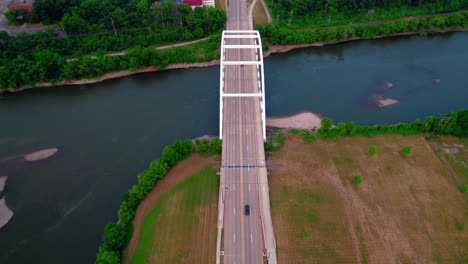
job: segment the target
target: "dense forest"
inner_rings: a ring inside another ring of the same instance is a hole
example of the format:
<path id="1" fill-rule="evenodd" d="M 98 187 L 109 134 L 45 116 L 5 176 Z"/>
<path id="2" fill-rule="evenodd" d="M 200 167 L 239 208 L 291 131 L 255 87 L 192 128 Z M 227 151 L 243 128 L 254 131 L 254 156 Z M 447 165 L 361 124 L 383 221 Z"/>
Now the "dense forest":
<path id="1" fill-rule="evenodd" d="M 85 73 L 88 69 L 81 70 L 82 74 L 70 74 L 71 69 L 65 59 L 73 57 L 78 58 L 90 54 L 102 55 L 107 52 L 116 51 L 137 47 L 145 47 L 157 44 L 165 44 L 196 39 L 212 35 L 221 31 L 227 18 L 224 11 L 210 7 L 197 7 L 193 9 L 185 4 L 177 4 L 173 1 L 153 2 L 146 0 L 131 1 L 113 0 L 77 0 L 71 1 L 55 0 L 36 0 L 30 19 L 35 22 L 54 23 L 59 23 L 35 34 L 21 33 L 16 36 L 9 36 L 5 31 L 0 31 L 0 88 L 16 87 L 27 84 L 32 86 L 39 81 L 59 81 L 67 78 L 71 75 L 75 77 L 93 77 L 97 74 Z M 124 67 L 126 58 L 114 58 L 105 61 L 114 64 L 97 67 L 98 72 L 102 69 L 107 69 L 104 73 L 113 70 L 129 69 Z M 166 65 L 164 61 L 157 62 L 153 59 L 152 63 L 143 66 L 153 65 L 157 66 Z M 181 56 L 176 56 L 169 61 L 184 62 Z M 87 62 L 76 70 L 89 66 L 94 63 Z M 194 61 L 195 52 L 188 61 Z M 213 58 L 212 54 L 208 54 L 205 58 Z M 75 61 L 74 66 L 79 63 Z"/>
<path id="2" fill-rule="evenodd" d="M 351 22 L 378 20 L 394 18 L 414 15 L 429 14 L 435 14 L 443 12 L 450 12 L 468 8 L 468 0 L 271 0 L 270 5 L 275 19 L 279 22 L 286 22 L 289 24 L 304 24 L 305 20 L 308 24 L 319 26 L 343 24 Z"/>
<path id="3" fill-rule="evenodd" d="M 459 12 L 445 16 L 438 15 L 426 18 L 417 18 L 409 20 L 401 20 L 384 23 L 368 24 L 361 24 L 355 25 L 351 24 L 339 26 L 317 28 L 305 30 L 296 30 L 286 26 L 278 24 L 270 24 L 257 26 L 257 28 L 265 40 L 264 43 L 271 44 L 302 44 L 318 42 L 327 42 L 331 43 L 341 41 L 349 40 L 355 38 L 375 38 L 381 36 L 386 36 L 409 32 L 415 32 L 423 35 L 456 28 L 464 28 L 468 27 L 468 11 L 463 12 Z"/>

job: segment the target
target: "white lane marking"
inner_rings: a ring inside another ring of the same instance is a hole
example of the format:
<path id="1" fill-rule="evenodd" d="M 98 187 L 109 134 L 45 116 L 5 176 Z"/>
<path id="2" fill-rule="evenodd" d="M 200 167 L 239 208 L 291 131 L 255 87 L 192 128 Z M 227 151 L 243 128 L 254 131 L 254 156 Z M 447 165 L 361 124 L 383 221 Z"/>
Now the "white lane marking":
<path id="1" fill-rule="evenodd" d="M 253 241 L 253 237 L 251 232 L 250 236 L 251 244 Z"/>
<path id="2" fill-rule="evenodd" d="M 248 131 L 249 131 L 247 128 L 246 133 L 248 136 Z"/>
<path id="3" fill-rule="evenodd" d="M 233 239 L 234 243 L 236 240 L 236 234 L 234 232 Z"/>
<path id="4" fill-rule="evenodd" d="M 246 148 L 248 152 L 249 150 L 249 146 L 247 144 Z"/>
<path id="5" fill-rule="evenodd" d="M 250 193 L 250 188 L 251 190 L 250 185 L 249 183 L 248 188 Z"/>
<path id="6" fill-rule="evenodd" d="M 233 211 L 234 217 L 236 213 L 236 212 L 235 208 L 234 206 Z"/>
<path id="7" fill-rule="evenodd" d="M 237 185 L 233 185 L 233 191 L 235 191 L 235 186 Z"/>

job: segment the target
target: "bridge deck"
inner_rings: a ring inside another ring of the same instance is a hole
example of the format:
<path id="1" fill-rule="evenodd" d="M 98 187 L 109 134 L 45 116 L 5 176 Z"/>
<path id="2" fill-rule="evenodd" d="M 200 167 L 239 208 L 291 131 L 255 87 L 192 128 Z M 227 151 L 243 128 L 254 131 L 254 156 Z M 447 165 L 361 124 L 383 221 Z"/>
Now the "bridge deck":
<path id="1" fill-rule="evenodd" d="M 221 60 L 229 63 L 222 63 L 220 81 L 221 90 L 220 99 L 220 131 L 223 142 L 223 148 L 221 170 L 220 203 L 220 214 L 218 226 L 223 228 L 223 263 L 264 263 L 264 255 L 269 255 L 269 263 L 276 263 L 276 256 L 274 252 L 275 245 L 269 208 L 268 184 L 263 141 L 265 136 L 264 125 L 264 99 L 262 95 L 262 61 L 259 57 L 261 53 L 261 43 L 252 34 L 240 31 L 230 33 L 226 32 L 223 45 L 229 47 L 222 50 L 224 58 Z M 228 30 L 251 30 L 246 11 L 245 1 L 230 0 Z M 251 209 L 249 217 L 244 214 L 244 207 L 247 203 Z"/>

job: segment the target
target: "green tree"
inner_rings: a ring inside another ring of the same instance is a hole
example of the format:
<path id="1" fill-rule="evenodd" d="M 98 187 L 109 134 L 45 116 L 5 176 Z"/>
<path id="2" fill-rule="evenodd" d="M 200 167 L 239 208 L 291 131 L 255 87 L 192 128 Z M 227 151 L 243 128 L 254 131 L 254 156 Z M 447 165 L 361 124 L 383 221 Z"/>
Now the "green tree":
<path id="1" fill-rule="evenodd" d="M 120 264 L 121 257 L 119 252 L 110 250 L 106 244 L 104 244 L 100 246 L 97 254 L 95 263 L 98 264 Z"/>
<path id="2" fill-rule="evenodd" d="M 27 12 L 24 9 L 20 8 L 11 8 L 13 9 L 8 9 L 4 14 L 7 19 L 8 19 L 9 25 L 18 25 L 29 21 L 29 16 Z"/>
<path id="3" fill-rule="evenodd" d="M 105 230 L 105 234 L 106 242 L 112 250 L 119 251 L 126 245 L 127 241 L 128 234 L 127 231 L 129 229 L 122 224 L 118 224 L 111 222 L 106 225 Z"/>
<path id="4" fill-rule="evenodd" d="M 65 14 L 62 19 L 60 24 L 64 27 L 67 34 L 80 34 L 87 33 L 89 30 L 89 23 L 85 20 L 81 18 L 78 14 L 73 13 L 71 14 Z"/>
<path id="5" fill-rule="evenodd" d="M 333 124 L 333 120 L 330 118 L 326 117 L 322 119 L 321 124 L 323 129 L 327 130 L 331 128 L 332 128 Z"/>

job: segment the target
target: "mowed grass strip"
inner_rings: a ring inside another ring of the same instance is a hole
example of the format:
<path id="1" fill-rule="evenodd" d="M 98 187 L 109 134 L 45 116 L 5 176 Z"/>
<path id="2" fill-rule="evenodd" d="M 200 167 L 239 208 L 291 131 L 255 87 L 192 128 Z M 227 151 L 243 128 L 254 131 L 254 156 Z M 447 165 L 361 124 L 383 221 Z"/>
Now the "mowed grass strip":
<path id="1" fill-rule="evenodd" d="M 319 141 L 304 145 L 302 138 L 295 136 L 288 136 L 284 146 L 269 158 L 272 210 L 273 221 L 277 244 L 279 249 L 278 258 L 283 263 L 462 263 L 468 256 L 468 233 L 466 229 L 457 228 L 460 222 L 468 222 L 468 202 L 458 187 L 447 167 L 437 156 L 423 135 L 405 136 L 388 135 L 369 138 L 363 137 L 349 137 L 331 141 Z M 411 146 L 412 152 L 407 155 L 401 155 L 401 149 L 406 146 Z M 360 174 L 362 181 L 359 185 L 353 184 L 353 178 Z M 368 150 L 373 144 L 378 150 L 374 155 L 369 155 Z"/>
<path id="2" fill-rule="evenodd" d="M 145 217 L 141 229 L 134 232 L 140 232 L 140 238 L 138 246 L 132 259 L 132 263 L 214 263 L 215 254 L 217 210 L 219 178 L 213 168 L 207 168 L 202 171 L 193 175 L 189 178 L 175 186 L 158 199 L 152 211 Z"/>

